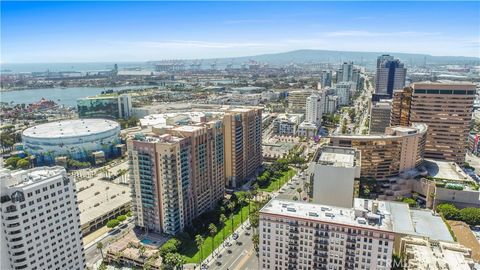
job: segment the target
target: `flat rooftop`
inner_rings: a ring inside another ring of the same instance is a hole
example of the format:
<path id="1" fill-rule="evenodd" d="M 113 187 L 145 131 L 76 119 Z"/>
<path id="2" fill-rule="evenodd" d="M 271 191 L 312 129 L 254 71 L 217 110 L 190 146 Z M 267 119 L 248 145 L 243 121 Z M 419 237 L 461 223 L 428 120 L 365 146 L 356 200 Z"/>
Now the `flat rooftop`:
<path id="1" fill-rule="evenodd" d="M 379 201 L 378 209 L 380 214 L 385 216 L 381 220 L 373 225 L 368 223 L 362 218 L 357 218 L 355 215 L 355 209 L 339 207 L 294 201 L 275 199 L 273 199 L 261 209 L 260 213 L 287 216 L 296 218 L 300 218 L 323 222 L 343 224 L 359 227 L 388 231 L 392 231 L 392 223 L 390 217 L 390 213 L 386 212 L 385 204 L 389 202 Z M 359 200 L 358 204 L 362 204 L 363 200 Z M 355 202 L 357 206 L 357 198 Z"/>
<path id="2" fill-rule="evenodd" d="M 415 265 L 419 269 L 446 269 L 467 270 L 471 269 L 469 265 L 474 262 L 470 259 L 465 257 L 467 250 L 455 243 L 447 243 L 441 242 L 436 245 L 432 245 L 428 240 L 422 239 L 408 239 L 409 241 L 407 245 L 407 252 L 414 254 L 414 262 L 408 262 Z"/>
<path id="3" fill-rule="evenodd" d="M 290 217 L 308 219 L 316 221 L 335 223 L 348 225 L 372 229 L 383 230 L 396 233 L 424 237 L 428 237 L 433 240 L 452 242 L 454 241 L 446 225 L 440 217 L 427 210 L 411 210 L 406 203 L 390 201 L 377 201 L 354 198 L 354 208 L 347 208 L 294 201 L 279 199 L 273 199 L 261 209 L 260 213 L 281 215 Z M 375 213 L 371 212 L 374 203 L 378 203 L 378 211 Z M 355 212 L 364 212 L 367 219 L 355 214 Z M 375 219 L 375 217 L 383 217 L 376 222 L 369 222 L 371 218 Z"/>
<path id="4" fill-rule="evenodd" d="M 428 172 L 429 176 L 436 178 L 449 179 L 449 180 L 462 181 L 469 182 L 474 180 L 467 174 L 455 163 L 446 161 L 429 159 L 425 159 L 424 165 Z"/>
<path id="5" fill-rule="evenodd" d="M 117 129 L 120 130 L 120 125 L 116 122 L 111 120 L 101 119 L 78 119 L 74 120 L 66 120 L 47 123 L 34 126 L 24 130 L 22 135 L 32 138 L 44 138 L 48 139 L 57 138 L 78 137 L 91 135 Z"/>
<path id="6" fill-rule="evenodd" d="M 182 125 L 184 126 L 180 126 L 172 128 L 171 130 L 176 131 L 180 131 L 191 132 L 201 130 L 205 128 L 202 126 Z"/>
<path id="7" fill-rule="evenodd" d="M 321 163 L 339 167 L 355 167 L 356 150 L 352 148 L 332 147 L 323 147 L 321 151 L 320 157 L 318 159 L 317 163 Z"/>
<path id="8" fill-rule="evenodd" d="M 1 178 L 5 187 L 13 188 L 14 187 L 23 187 L 44 181 L 44 180 L 49 179 L 56 176 L 65 174 L 65 169 L 62 167 L 57 166 L 53 167 L 38 167 L 26 170 L 15 171 L 11 171 L 7 169 L 2 169 L 0 172 Z"/>
<path id="9" fill-rule="evenodd" d="M 85 181 L 79 181 L 75 183 L 77 188 L 77 199 L 80 212 L 80 218 L 81 224 L 86 224 L 114 210 L 123 205 L 131 202 L 130 188 L 126 185 L 122 185 L 107 181 L 100 180 L 96 177 L 91 180 Z"/>

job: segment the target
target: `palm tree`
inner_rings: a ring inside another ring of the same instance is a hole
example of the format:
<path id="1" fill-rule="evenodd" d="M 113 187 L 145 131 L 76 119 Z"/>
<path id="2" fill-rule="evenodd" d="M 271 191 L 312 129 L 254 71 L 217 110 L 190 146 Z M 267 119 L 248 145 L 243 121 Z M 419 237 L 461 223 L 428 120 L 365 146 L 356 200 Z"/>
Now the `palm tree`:
<path id="1" fill-rule="evenodd" d="M 200 265 L 203 260 L 203 250 L 202 246 L 204 242 L 204 238 L 200 235 L 196 235 L 195 237 L 195 241 L 198 248 L 199 250 L 200 248 L 200 255 L 201 253 L 200 262 L 199 261 Z"/>
<path id="2" fill-rule="evenodd" d="M 227 217 L 222 213 L 220 216 L 219 220 L 221 224 L 222 227 L 223 241 L 225 241 L 225 222 L 227 221 Z"/>
<path id="3" fill-rule="evenodd" d="M 304 182 L 304 189 L 308 194 L 309 192 L 310 183 L 308 182 Z"/>
<path id="4" fill-rule="evenodd" d="M 142 259 L 143 262 L 141 263 L 144 263 L 145 259 L 144 257 L 146 250 L 145 246 L 141 245 L 140 246 L 138 250 L 139 255 Z"/>
<path id="5" fill-rule="evenodd" d="M 250 214 L 251 210 L 250 212 L 251 208 L 250 210 L 250 205 L 252 197 L 252 193 L 251 191 L 247 191 L 245 197 L 247 199 L 248 207 L 248 214 Z"/>
<path id="6" fill-rule="evenodd" d="M 215 236 L 218 231 L 217 227 L 212 223 L 210 224 L 209 224 L 208 228 L 211 236 L 212 238 L 212 242 L 211 240 L 212 246 L 212 255 L 214 251 L 214 240 Z"/>
<path id="7" fill-rule="evenodd" d="M 103 249 L 102 251 L 103 247 L 103 243 L 100 241 L 99 241 L 96 246 L 96 248 L 100 251 L 102 259 L 102 261 L 104 260 Z"/>
<path id="8" fill-rule="evenodd" d="M 252 236 L 252 240 L 254 247 L 255 251 L 258 253 L 259 249 L 259 234 L 253 234 Z"/>
<path id="9" fill-rule="evenodd" d="M 238 204 L 240 207 L 240 211 L 241 223 L 243 226 L 243 205 L 245 201 L 246 200 L 242 197 L 239 197 L 238 200 Z"/>
<path id="10" fill-rule="evenodd" d="M 252 188 L 251 192 L 253 196 L 255 201 L 257 200 L 258 191 L 259 187 L 257 183 L 256 183 L 252 186 L 253 190 Z"/>
<path id="11" fill-rule="evenodd" d="M 229 216 L 229 218 L 231 221 L 231 232 L 233 235 L 234 231 L 234 216 L 232 212 Z"/>
<path id="12" fill-rule="evenodd" d="M 299 196 L 299 200 L 301 200 L 302 187 L 301 189 L 299 186 L 299 189 L 298 187 L 296 191 L 298 192 Z"/>

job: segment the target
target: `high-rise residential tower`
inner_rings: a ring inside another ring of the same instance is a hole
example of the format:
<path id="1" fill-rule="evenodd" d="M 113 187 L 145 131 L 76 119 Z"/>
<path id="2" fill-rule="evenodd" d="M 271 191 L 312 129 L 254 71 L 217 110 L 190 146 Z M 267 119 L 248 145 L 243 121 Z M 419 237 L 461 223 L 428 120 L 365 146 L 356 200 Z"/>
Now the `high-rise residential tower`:
<path id="1" fill-rule="evenodd" d="M 80 214 L 77 203 L 75 186 L 63 167 L 38 167 L 33 169 L 18 171 L 0 170 L 1 214 L 0 232 L 1 236 L 1 261 L 0 266 L 1 270 L 20 269 L 40 270 L 45 269 L 67 269 L 82 270 L 86 268 L 80 225 Z"/>
<path id="2" fill-rule="evenodd" d="M 132 206 L 138 226 L 160 233 L 174 234 L 191 225 L 194 218 L 214 208 L 219 200 L 223 198 L 224 192 L 224 169 L 223 128 L 220 120 L 196 126 L 183 126 L 164 130 L 162 135 L 140 136 L 127 142 L 131 169 L 130 173 L 132 189 Z"/>
<path id="3" fill-rule="evenodd" d="M 392 124 L 414 122 L 428 124 L 428 131 L 425 149 L 425 158 L 442 159 L 455 162 L 462 164 L 465 159 L 469 130 L 476 90 L 475 84 L 469 83 L 428 83 L 414 83 L 411 88 L 407 87 L 402 91 L 395 92 L 395 96 L 393 102 L 391 121 Z"/>
<path id="4" fill-rule="evenodd" d="M 344 62 L 340 68 L 337 72 L 337 83 L 342 82 L 351 82 L 353 78 L 353 71 L 354 67 L 353 66 L 353 62 Z"/>
<path id="5" fill-rule="evenodd" d="M 397 89 L 402 89 L 405 85 L 406 73 L 406 69 L 403 64 L 400 60 L 396 59 L 392 56 L 388 55 L 383 55 L 377 58 L 376 83 L 375 88 L 375 94 L 384 96 L 392 99 L 393 91 Z"/>
<path id="6" fill-rule="evenodd" d="M 305 121 L 311 123 L 318 125 L 321 125 L 322 118 L 322 114 L 324 109 L 325 97 L 325 93 L 322 91 L 318 91 L 320 92 L 315 92 L 310 95 L 306 100 L 306 112 Z"/>
<path id="7" fill-rule="evenodd" d="M 229 187 L 240 187 L 249 177 L 254 176 L 256 172 L 260 167 L 262 163 L 262 108 L 234 108 L 226 111 L 223 119 L 225 144 L 225 173 L 226 185 Z"/>
<path id="8" fill-rule="evenodd" d="M 321 77 L 320 82 L 321 88 L 330 87 L 332 86 L 332 72 L 331 70 L 327 71 L 328 70 L 323 70 L 321 74 Z"/>

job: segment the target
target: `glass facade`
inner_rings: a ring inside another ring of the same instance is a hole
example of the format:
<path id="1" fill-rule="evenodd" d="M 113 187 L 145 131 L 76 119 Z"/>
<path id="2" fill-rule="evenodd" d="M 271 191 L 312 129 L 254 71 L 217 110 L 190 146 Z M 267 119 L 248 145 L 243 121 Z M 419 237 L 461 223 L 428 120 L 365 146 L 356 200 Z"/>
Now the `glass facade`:
<path id="1" fill-rule="evenodd" d="M 83 98 L 77 100 L 77 105 L 78 113 L 80 118 L 104 118 L 115 119 L 119 117 L 119 110 L 118 99 L 115 95 L 110 97 L 105 97 Z"/>

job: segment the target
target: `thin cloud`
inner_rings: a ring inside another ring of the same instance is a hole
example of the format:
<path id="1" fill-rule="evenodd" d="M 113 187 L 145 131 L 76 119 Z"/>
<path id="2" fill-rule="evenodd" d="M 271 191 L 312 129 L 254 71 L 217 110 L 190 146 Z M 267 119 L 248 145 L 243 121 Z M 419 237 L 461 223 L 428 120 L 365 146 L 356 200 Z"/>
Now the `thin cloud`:
<path id="1" fill-rule="evenodd" d="M 263 43 L 259 43 L 225 42 L 213 42 L 190 40 L 173 40 L 169 41 L 147 41 L 133 42 L 129 43 L 135 47 L 148 48 L 164 48 L 162 49 L 171 48 L 177 49 L 180 48 L 196 48 L 225 49 L 236 48 L 259 47 L 265 47 L 272 46 L 272 44 Z"/>
<path id="2" fill-rule="evenodd" d="M 264 19 L 240 19 L 236 20 L 228 20 L 223 23 L 226 24 L 245 24 L 262 23 L 270 23 L 275 22 L 274 20 Z"/>
<path id="3" fill-rule="evenodd" d="M 429 36 L 437 36 L 442 34 L 439 32 L 419 32 L 413 31 L 391 32 L 375 32 L 359 30 L 350 30 L 348 31 L 340 31 L 328 32 L 322 33 L 328 37 L 406 37 Z"/>

